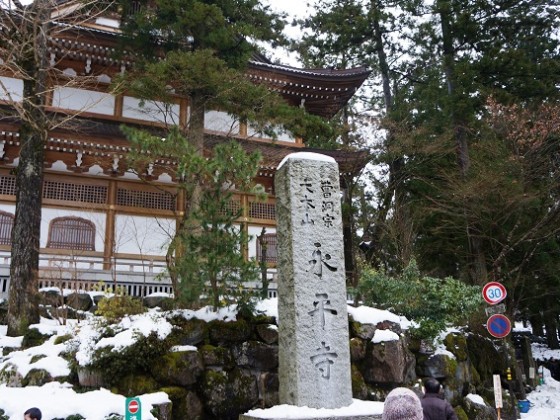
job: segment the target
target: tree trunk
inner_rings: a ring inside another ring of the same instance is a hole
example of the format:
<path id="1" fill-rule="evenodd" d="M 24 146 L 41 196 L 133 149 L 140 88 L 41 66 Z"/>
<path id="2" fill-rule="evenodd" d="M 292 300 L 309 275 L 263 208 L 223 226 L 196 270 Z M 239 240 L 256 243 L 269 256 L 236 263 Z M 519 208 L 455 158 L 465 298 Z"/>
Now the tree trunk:
<path id="1" fill-rule="evenodd" d="M 461 104 L 462 99 L 457 91 L 457 87 L 455 63 L 455 51 L 453 45 L 453 38 L 451 9 L 449 0 L 439 0 L 436 7 L 440 17 L 441 23 L 443 51 L 443 66 L 451 107 L 450 111 L 453 125 L 457 162 L 461 176 L 466 179 L 470 166 L 470 160 L 468 147 L 467 122 L 464 117 L 468 111 Z M 469 249 L 469 257 L 470 275 L 474 284 L 485 284 L 488 277 L 486 259 L 476 224 L 471 218 L 466 200 L 464 200 L 463 207 L 465 216 L 467 240 Z"/>
<path id="2" fill-rule="evenodd" d="M 268 299 L 268 291 L 269 283 L 268 278 L 267 255 L 267 251 L 268 245 L 265 239 L 266 229 L 265 227 L 262 227 L 261 234 L 256 238 L 259 242 L 261 249 L 261 256 L 259 261 L 259 265 L 261 277 L 261 284 L 262 282 L 261 291 L 261 299 Z"/>
<path id="3" fill-rule="evenodd" d="M 529 316 L 529 322 L 530 320 L 532 330 L 534 335 L 541 337 L 544 337 L 543 321 L 540 312 Z"/>
<path id="4" fill-rule="evenodd" d="M 551 349 L 560 349 L 560 344 L 557 333 L 558 327 L 558 321 L 557 323 L 558 315 L 555 311 L 545 316 L 544 319 L 546 331 L 546 336 L 548 347 Z M 547 299 L 548 303 L 551 304 L 553 303 L 549 300 L 551 299 Z"/>
<path id="5" fill-rule="evenodd" d="M 401 156 L 397 156 L 388 162 L 389 168 L 389 177 L 387 186 L 383 192 L 381 202 L 377 210 L 377 214 L 373 226 L 370 231 L 371 237 L 371 244 L 367 255 L 368 259 L 373 266 L 380 267 L 381 262 L 379 253 L 381 249 L 381 242 L 384 229 L 392 203 L 396 213 L 403 204 L 402 199 L 402 194 L 398 193 L 398 188 L 402 181 L 403 176 L 404 160 Z M 393 94 L 390 87 L 390 80 L 389 67 L 384 47 L 383 34 L 380 22 L 381 4 L 376 0 L 371 2 L 372 20 L 373 32 L 372 36 L 375 43 L 375 50 L 379 63 L 379 68 L 382 81 L 383 94 L 387 119 L 391 121 L 393 109 Z M 390 126 L 387 129 L 387 136 L 386 141 L 387 147 L 389 150 L 395 141 L 393 130 Z"/>
<path id="6" fill-rule="evenodd" d="M 28 75 L 23 84 L 23 112 L 20 131 L 21 148 L 16 177 L 16 206 L 14 224 L 12 232 L 9 302 L 7 320 L 9 336 L 23 335 L 31 323 L 39 323 L 39 307 L 38 278 L 43 175 L 44 149 L 48 135 L 45 107 L 48 75 L 47 47 L 48 21 L 50 11 L 49 2 L 45 0 L 38 0 L 34 5 L 28 25 L 33 26 L 27 29 L 35 36 L 25 47 L 25 55 L 22 59 L 22 67 Z"/>
<path id="7" fill-rule="evenodd" d="M 204 98 L 192 94 L 190 98 L 190 116 L 186 135 L 189 141 L 194 147 L 198 153 L 202 156 L 204 152 L 204 119 L 205 109 Z M 197 175 L 195 174 L 192 180 L 192 190 L 190 195 L 186 204 L 185 219 L 188 222 L 184 225 L 186 229 L 198 229 L 192 218 L 193 215 L 198 213 L 202 196 L 202 187 L 200 181 L 196 179 Z"/>
<path id="8" fill-rule="evenodd" d="M 354 242 L 355 234 L 355 226 L 353 199 L 353 188 L 354 184 L 352 179 L 348 179 L 344 176 L 341 180 L 343 181 L 342 209 L 342 221 L 343 235 L 344 253 L 345 265 L 347 284 L 355 289 L 358 285 L 359 276 L 357 270 Z"/>

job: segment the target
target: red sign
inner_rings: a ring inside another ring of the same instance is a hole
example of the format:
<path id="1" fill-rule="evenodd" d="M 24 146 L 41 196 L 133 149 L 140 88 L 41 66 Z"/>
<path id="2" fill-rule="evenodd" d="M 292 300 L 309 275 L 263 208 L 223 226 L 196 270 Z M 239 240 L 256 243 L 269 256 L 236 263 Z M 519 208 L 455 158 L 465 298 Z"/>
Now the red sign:
<path id="1" fill-rule="evenodd" d="M 487 321 L 486 327 L 489 333 L 494 337 L 499 338 L 503 338 L 507 336 L 511 331 L 511 323 L 509 319 L 505 315 L 501 314 L 495 314 L 490 317 Z"/>
<path id="2" fill-rule="evenodd" d="M 135 400 L 131 400 L 128 404 L 128 408 L 127 406 L 128 411 L 130 414 L 134 414 L 138 412 L 139 408 L 139 404 L 138 401 Z"/>
<path id="3" fill-rule="evenodd" d="M 484 300 L 488 303 L 492 305 L 497 304 L 502 301 L 506 298 L 507 294 L 506 288 L 504 287 L 502 283 L 496 282 L 488 282 L 483 288 L 482 292 Z"/>

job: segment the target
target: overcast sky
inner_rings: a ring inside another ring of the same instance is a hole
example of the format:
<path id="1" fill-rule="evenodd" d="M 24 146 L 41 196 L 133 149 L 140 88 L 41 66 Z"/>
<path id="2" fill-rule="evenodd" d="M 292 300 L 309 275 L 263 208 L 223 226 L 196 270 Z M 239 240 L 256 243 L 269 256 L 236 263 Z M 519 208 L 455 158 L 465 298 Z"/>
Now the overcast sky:
<path id="1" fill-rule="evenodd" d="M 303 0 L 262 0 L 262 4 L 268 4 L 272 7 L 273 11 L 284 12 L 289 13 L 287 18 L 288 24 L 284 31 L 289 38 L 297 38 L 301 32 L 299 28 L 291 26 L 291 23 L 294 18 L 301 18 L 307 15 L 307 1 Z M 281 63 L 297 67 L 301 67 L 296 54 L 285 51 L 277 51 L 271 52 L 270 58 L 281 61 Z"/>

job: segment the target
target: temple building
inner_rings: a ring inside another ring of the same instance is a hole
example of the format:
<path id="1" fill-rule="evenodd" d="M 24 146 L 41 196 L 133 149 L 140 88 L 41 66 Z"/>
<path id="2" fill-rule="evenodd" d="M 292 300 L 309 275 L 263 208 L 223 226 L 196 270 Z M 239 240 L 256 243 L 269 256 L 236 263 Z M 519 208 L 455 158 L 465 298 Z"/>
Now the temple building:
<path id="1" fill-rule="evenodd" d="M 40 286 L 55 286 L 86 291 L 100 281 L 110 284 L 116 281 L 132 295 L 141 296 L 155 292 L 172 292 L 164 273 L 166 248 L 185 203 L 177 192 L 173 175 L 159 171 L 160 165 L 146 168 L 147 183 L 125 165 L 130 146 L 119 128 L 123 123 L 138 127 L 163 127 L 170 117 L 185 122 L 189 114 L 188 98 L 178 98 L 173 106 L 141 100 L 127 94 L 113 95 L 109 88 L 115 75 L 127 70 L 132 63 L 116 59 L 115 50 L 119 21 L 110 15 L 90 19 L 72 27 L 63 20 L 56 22 L 70 2 L 61 1 L 59 8 L 52 11 L 54 29 L 49 38 L 50 65 L 57 70 L 50 79 L 49 110 L 55 115 L 75 115 L 50 131 L 46 147 L 40 251 Z M 275 274 L 275 204 L 273 179 L 277 166 L 287 154 L 302 151 L 324 153 L 334 157 L 344 174 L 355 174 L 366 164 L 366 152 L 326 151 L 306 147 L 305 140 L 280 130 L 276 139 L 268 138 L 254 128 L 223 112 L 207 111 L 205 117 L 205 146 L 211 147 L 227 138 L 236 138 L 247 151 L 259 150 L 262 156 L 257 182 L 263 185 L 269 195 L 265 202 L 249 194 L 236 194 L 232 206 L 243 210 L 239 225 L 253 237 L 245 251 L 247 258 L 259 258 L 262 250 L 256 238 L 266 227 L 267 257 L 272 282 Z M 256 58 L 249 63 L 247 76 L 256 83 L 261 83 L 278 92 L 292 105 L 305 107 L 308 112 L 330 119 L 346 104 L 369 75 L 366 68 L 340 70 L 326 69 L 301 69 L 272 63 L 263 58 Z M 18 166 L 20 146 L 18 117 L 4 113 L 0 120 L 0 297 L 6 297 L 9 284 L 10 249 L 16 197 L 14 169 Z M 0 66 L 0 108 L 10 108 L 23 96 L 23 82 L 8 70 L 9 66 Z M 90 76 L 87 84 L 69 84 L 73 78 Z M 274 295 L 274 281 L 270 291 Z"/>

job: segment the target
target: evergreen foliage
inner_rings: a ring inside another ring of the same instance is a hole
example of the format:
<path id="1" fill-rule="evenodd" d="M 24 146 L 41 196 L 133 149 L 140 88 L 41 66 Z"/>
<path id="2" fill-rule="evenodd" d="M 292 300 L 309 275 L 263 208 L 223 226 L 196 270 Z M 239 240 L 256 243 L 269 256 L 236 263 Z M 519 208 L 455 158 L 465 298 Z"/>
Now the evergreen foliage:
<path id="1" fill-rule="evenodd" d="M 470 316 L 482 308 L 483 301 L 480 287 L 467 285 L 463 282 L 449 277 L 442 279 L 422 275 L 419 270 L 413 259 L 400 276 L 391 276 L 384 272 L 371 269 L 363 270 L 359 288 L 364 304 L 393 311 L 418 323 L 414 330 L 416 335 L 422 338 L 433 338 L 441 331 L 450 326 L 467 324 Z"/>
<path id="2" fill-rule="evenodd" d="M 241 282 L 258 280 L 258 265 L 254 262 L 245 260 L 242 252 L 249 240 L 244 230 L 235 223 L 240 216 L 242 209 L 234 198 L 234 192 L 260 192 L 259 187 L 254 185 L 254 178 L 259 166 L 260 157 L 258 153 L 246 154 L 240 145 L 233 140 L 219 144 L 213 150 L 212 156 L 202 157 L 178 129 L 172 129 L 165 139 L 147 134 L 146 132 L 123 127 L 132 143 L 138 147 L 130 156 L 131 162 L 140 167 L 149 157 L 142 151 L 149 150 L 155 155 L 172 157 L 180 189 L 189 202 L 197 187 L 201 188 L 199 206 L 182 219 L 176 235 L 172 237 L 168 246 L 168 258 L 174 258 L 168 266 L 172 278 L 177 278 L 174 288 L 176 298 L 186 307 L 203 306 L 207 303 L 201 296 L 207 296 L 210 304 L 217 308 L 236 302 L 241 306 L 250 305 L 250 295 L 241 289 Z M 194 178 L 196 183 L 188 182 Z"/>
<path id="3" fill-rule="evenodd" d="M 384 130 L 373 160 L 381 169 L 366 181 L 375 187 L 374 192 L 363 191 L 356 199 L 356 222 L 363 229 L 368 246 L 365 257 L 378 273 L 400 273 L 415 256 L 421 271 L 436 277 L 452 277 L 468 284 L 481 285 L 490 280 L 502 281 L 508 290 L 507 315 L 521 312 L 536 323 L 553 322 L 546 330 L 555 332 L 559 311 L 559 291 L 556 276 L 558 237 L 560 226 L 558 207 L 558 155 L 559 137 L 557 112 L 560 108 L 560 4 L 556 1 L 477 1 L 438 0 L 433 1 L 331 1 L 315 3 L 316 12 L 302 22 L 310 31 L 298 45 L 305 62 L 332 63 L 349 62 L 371 66 L 374 87 L 362 112 L 377 111 L 379 128 Z M 544 298 L 544 289 L 551 293 Z"/>

